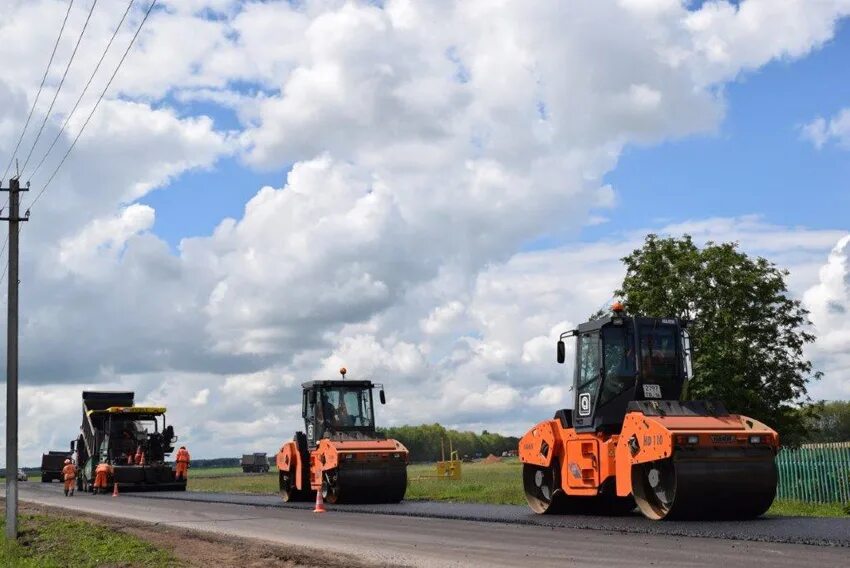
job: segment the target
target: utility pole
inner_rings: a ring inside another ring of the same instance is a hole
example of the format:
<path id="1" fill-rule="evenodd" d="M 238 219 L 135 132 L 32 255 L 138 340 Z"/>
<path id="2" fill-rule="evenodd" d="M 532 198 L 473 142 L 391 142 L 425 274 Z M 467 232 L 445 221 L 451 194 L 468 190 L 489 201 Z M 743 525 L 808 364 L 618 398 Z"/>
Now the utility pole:
<path id="1" fill-rule="evenodd" d="M 0 190 L 9 192 L 9 215 L 0 219 L 9 222 L 8 254 L 7 341 L 7 386 L 6 455 L 6 537 L 11 540 L 16 540 L 18 535 L 18 483 L 17 479 L 18 463 L 18 324 L 19 246 L 19 223 L 28 219 L 19 217 L 20 199 L 20 192 L 29 190 L 21 189 L 17 178 L 11 178 L 8 187 Z"/>

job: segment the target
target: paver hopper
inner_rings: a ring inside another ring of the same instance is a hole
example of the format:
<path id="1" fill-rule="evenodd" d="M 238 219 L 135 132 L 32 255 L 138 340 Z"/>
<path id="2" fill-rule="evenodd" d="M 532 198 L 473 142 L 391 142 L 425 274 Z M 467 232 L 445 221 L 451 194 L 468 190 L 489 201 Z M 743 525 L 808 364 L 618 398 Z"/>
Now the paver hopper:
<path id="1" fill-rule="evenodd" d="M 120 491 L 169 490 L 186 490 L 186 480 L 176 480 L 174 470 L 164 461 L 173 450 L 177 437 L 172 426 L 165 424 L 165 407 L 135 406 L 133 392 L 102 392 L 84 391 L 82 395 L 83 403 L 83 415 L 80 435 L 73 445 L 77 453 L 77 463 L 79 467 L 78 490 L 92 490 L 95 469 L 98 463 L 107 461 L 113 465 L 113 480 L 118 483 Z M 144 464 L 129 456 L 135 456 L 140 447 L 144 456 Z"/>

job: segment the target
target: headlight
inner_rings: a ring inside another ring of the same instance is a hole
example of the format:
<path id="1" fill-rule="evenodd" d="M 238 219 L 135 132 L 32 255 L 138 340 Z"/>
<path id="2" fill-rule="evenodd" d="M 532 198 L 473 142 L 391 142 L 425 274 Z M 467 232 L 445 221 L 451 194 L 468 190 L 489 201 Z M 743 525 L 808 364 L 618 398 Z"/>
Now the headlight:
<path id="1" fill-rule="evenodd" d="M 399 459 L 401 457 L 400 453 L 395 453 L 391 456 L 395 459 Z"/>
<path id="2" fill-rule="evenodd" d="M 345 453 L 343 457 L 345 460 L 349 460 L 353 459 L 354 455 L 350 453 L 346 454 Z"/>
<path id="3" fill-rule="evenodd" d="M 762 443 L 762 437 L 759 435 L 753 435 L 749 437 L 749 442 L 752 444 L 758 444 Z"/>
<path id="4" fill-rule="evenodd" d="M 699 437 L 695 435 L 690 435 L 692 436 L 688 436 L 687 441 L 688 444 L 697 444 L 699 441 Z"/>

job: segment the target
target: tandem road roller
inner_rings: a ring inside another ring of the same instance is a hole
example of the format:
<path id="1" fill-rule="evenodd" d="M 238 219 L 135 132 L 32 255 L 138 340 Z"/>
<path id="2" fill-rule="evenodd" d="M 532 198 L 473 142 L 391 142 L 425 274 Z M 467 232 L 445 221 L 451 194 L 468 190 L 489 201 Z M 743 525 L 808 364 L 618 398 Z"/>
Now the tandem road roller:
<path id="1" fill-rule="evenodd" d="M 528 504 L 536 513 L 581 512 L 612 514 L 629 512 L 636 504 L 645 516 L 654 520 L 673 518 L 753 518 L 766 512 L 775 498 L 778 477 L 774 458 L 779 445 L 778 433 L 755 419 L 729 413 L 722 403 L 713 401 L 680 401 L 690 370 L 690 348 L 686 321 L 673 318 L 630 317 L 625 314 L 622 305 L 616 302 L 610 315 L 584 324 L 561 335 L 557 352 L 559 364 L 566 360 L 564 337 L 576 337 L 573 410 L 557 410 L 554 419 L 537 424 L 519 440 L 519 455 L 523 465 L 523 484 Z"/>
<path id="2" fill-rule="evenodd" d="M 311 500 L 317 490 L 328 503 L 351 502 L 399 502 L 404 498 L 407 482 L 408 450 L 398 441 L 381 437 L 375 428 L 372 390 L 379 388 L 379 397 L 382 404 L 386 402 L 383 386 L 367 380 L 345 380 L 346 369 L 339 370 L 343 379 L 310 381 L 302 385 L 302 416 L 305 422 L 305 432 L 297 432 L 292 441 L 284 443 L 276 457 L 281 495 L 284 501 Z"/>

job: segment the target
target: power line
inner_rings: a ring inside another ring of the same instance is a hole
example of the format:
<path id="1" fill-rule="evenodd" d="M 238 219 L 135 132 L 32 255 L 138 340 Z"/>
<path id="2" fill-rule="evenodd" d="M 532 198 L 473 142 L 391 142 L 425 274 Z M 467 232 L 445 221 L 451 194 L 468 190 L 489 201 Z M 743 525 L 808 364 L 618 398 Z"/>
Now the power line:
<path id="1" fill-rule="evenodd" d="M 5 179 L 10 169 L 21 143 L 33 114 L 46 80 L 48 73 L 53 61 L 61 38 L 70 13 L 75 0 L 70 0 L 61 28 L 54 44 L 52 52 L 48 63 L 46 67 L 38 90 L 25 123 L 8 164 L 0 180 Z"/>
<path id="2" fill-rule="evenodd" d="M 123 24 L 135 1 L 136 0 L 130 0 L 127 7 L 104 50 L 100 58 L 90 76 L 85 86 L 67 117 L 48 148 L 37 165 L 29 176 L 31 178 L 36 175 L 65 130 L 89 88 L 93 80 L 105 58 L 113 42 L 117 36 Z"/>
<path id="3" fill-rule="evenodd" d="M 39 192 L 27 208 L 27 212 L 35 205 L 47 189 L 75 146 L 98 107 L 130 51 L 141 30 L 158 0 L 152 0 L 144 16 L 138 26 L 126 49 L 107 83 L 104 87 L 91 111 L 68 149 L 63 156 L 61 160 Z"/>
<path id="4" fill-rule="evenodd" d="M 91 6 L 83 27 L 78 37 L 71 55 L 64 71 L 62 77 L 47 111 L 36 136 L 24 162 L 22 171 L 25 171 L 31 157 L 38 141 L 50 116 L 52 110 L 64 84 L 66 78 L 74 59 L 91 18 L 93 11 L 97 4 L 98 0 L 94 0 Z"/>

